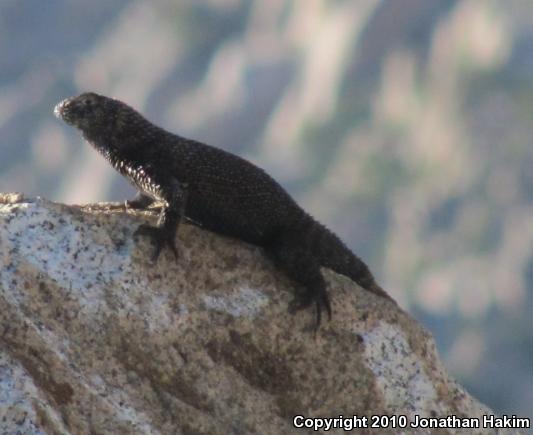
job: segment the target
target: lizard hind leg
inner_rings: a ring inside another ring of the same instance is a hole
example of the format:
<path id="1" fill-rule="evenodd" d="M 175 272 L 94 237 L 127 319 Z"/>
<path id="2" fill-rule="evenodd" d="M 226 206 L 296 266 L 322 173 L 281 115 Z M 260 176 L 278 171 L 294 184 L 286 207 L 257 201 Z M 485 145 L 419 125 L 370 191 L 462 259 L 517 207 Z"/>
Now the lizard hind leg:
<path id="1" fill-rule="evenodd" d="M 296 242 L 292 243 L 286 241 L 266 248 L 267 253 L 277 267 L 284 271 L 285 274 L 303 287 L 304 291 L 293 299 L 289 306 L 289 312 L 294 313 L 303 309 L 310 307 L 314 304 L 316 311 L 316 316 L 315 331 L 319 328 L 322 317 L 322 310 L 325 309 L 329 320 L 331 320 L 332 312 L 329 297 L 327 293 L 325 281 L 320 270 L 320 265 L 316 258 L 307 250 Z"/>

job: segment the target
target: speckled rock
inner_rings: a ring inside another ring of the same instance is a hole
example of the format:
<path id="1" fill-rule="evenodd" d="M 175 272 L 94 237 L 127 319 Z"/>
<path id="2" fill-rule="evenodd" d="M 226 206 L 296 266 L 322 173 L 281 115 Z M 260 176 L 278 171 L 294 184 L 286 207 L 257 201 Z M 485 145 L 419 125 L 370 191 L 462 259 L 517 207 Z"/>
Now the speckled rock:
<path id="1" fill-rule="evenodd" d="M 293 426 L 293 416 L 322 417 L 389 415 L 422 416 L 478 416 L 491 413 L 449 378 L 438 359 L 432 338 L 423 328 L 393 304 L 361 290 L 349 280 L 326 270 L 334 312 L 333 321 L 326 322 L 315 338 L 308 330 L 313 320 L 311 310 L 291 316 L 286 311 L 294 290 L 291 282 L 272 267 L 258 248 L 183 224 L 178 231 L 180 260 L 165 250 L 156 265 L 149 260 L 152 247 L 148 240 L 132 236 L 138 224 L 154 218 L 154 213 L 126 211 L 117 205 L 67 206 L 14 194 L 0 197 L 0 432 L 11 434 L 89 434 L 194 434 L 303 433 Z M 413 432 L 399 427 L 390 432 Z"/>

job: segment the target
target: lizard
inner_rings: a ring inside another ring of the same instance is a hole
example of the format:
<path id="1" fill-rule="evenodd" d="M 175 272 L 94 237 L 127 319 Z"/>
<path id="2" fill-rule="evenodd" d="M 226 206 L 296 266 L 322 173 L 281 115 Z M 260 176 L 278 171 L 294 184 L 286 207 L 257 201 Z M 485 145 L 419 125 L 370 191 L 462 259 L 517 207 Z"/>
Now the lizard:
<path id="1" fill-rule="evenodd" d="M 241 157 L 221 149 L 171 133 L 155 125 L 134 109 L 121 101 L 91 92 L 87 93 L 65 99 L 55 106 L 54 115 L 80 131 L 85 140 L 138 189 L 137 197 L 125 202 L 128 207 L 144 209 L 156 201 L 162 204 L 157 225 L 141 224 L 134 234 L 148 237 L 154 245 L 152 261 L 157 261 L 163 247 L 168 247 L 177 259 L 176 234 L 182 218 L 186 218 L 206 229 L 225 236 L 229 236 L 261 247 L 272 262 L 301 288 L 289 304 L 289 312 L 294 313 L 302 309 L 315 306 L 315 331 L 320 327 L 323 309 L 331 320 L 332 311 L 326 283 L 321 271 L 323 266 L 351 279 L 367 291 L 393 301 L 391 297 L 378 285 L 368 266 L 343 243 L 340 238 L 300 207 L 284 188 L 262 169 Z"/>

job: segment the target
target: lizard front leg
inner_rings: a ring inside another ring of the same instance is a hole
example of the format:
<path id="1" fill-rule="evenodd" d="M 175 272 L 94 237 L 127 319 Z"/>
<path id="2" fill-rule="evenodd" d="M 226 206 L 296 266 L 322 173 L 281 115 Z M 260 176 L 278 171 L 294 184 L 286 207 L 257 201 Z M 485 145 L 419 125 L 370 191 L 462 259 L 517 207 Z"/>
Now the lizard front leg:
<path id="1" fill-rule="evenodd" d="M 157 261 L 161 251 L 165 245 L 169 247 L 177 260 L 178 252 L 175 240 L 178 227 L 185 210 L 187 198 L 187 185 L 174 179 L 167 185 L 162 193 L 162 197 L 164 201 L 158 220 L 157 226 L 153 226 L 148 224 L 143 224 L 136 230 L 135 235 L 144 235 L 150 238 L 155 248 L 152 257 L 153 262 Z"/>

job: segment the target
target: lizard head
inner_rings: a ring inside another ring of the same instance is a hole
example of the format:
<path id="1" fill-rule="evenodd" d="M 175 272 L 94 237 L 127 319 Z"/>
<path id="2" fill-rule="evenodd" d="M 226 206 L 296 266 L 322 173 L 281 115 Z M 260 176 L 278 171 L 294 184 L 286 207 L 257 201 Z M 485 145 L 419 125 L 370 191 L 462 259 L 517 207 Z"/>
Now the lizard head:
<path id="1" fill-rule="evenodd" d="M 105 114 L 105 108 L 108 98 L 94 93 L 85 93 L 75 97 L 67 98 L 56 105 L 54 109 L 54 114 L 65 122 L 82 130 L 93 128 L 104 122 Z"/>
<path id="2" fill-rule="evenodd" d="M 60 119 L 80 130 L 88 141 L 98 147 L 122 149 L 131 145 L 136 141 L 146 143 L 163 130 L 153 125 L 135 110 L 121 101 L 91 92 L 65 99 L 56 105 L 53 113 Z"/>
<path id="3" fill-rule="evenodd" d="M 125 105 L 117 100 L 90 92 L 75 97 L 67 98 L 56 105 L 54 109 L 54 114 L 60 119 L 82 131 L 85 137 L 89 139 L 111 135 L 115 130 L 124 110 Z"/>

